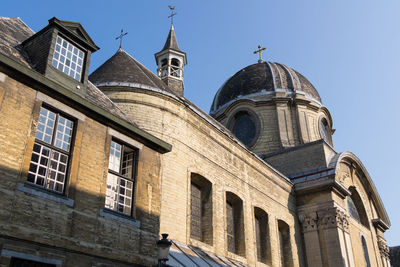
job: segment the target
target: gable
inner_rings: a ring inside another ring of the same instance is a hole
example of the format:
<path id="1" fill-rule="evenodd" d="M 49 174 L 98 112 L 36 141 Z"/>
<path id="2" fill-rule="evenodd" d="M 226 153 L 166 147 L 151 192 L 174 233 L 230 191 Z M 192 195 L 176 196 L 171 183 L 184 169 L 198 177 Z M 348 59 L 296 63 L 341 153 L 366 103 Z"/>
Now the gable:
<path id="1" fill-rule="evenodd" d="M 61 29 L 66 31 L 83 41 L 87 44 L 92 48 L 92 51 L 95 51 L 99 49 L 92 39 L 91 39 L 89 35 L 80 23 L 60 20 L 55 17 L 53 17 L 53 18 L 49 20 L 49 25 L 54 23 L 54 24 L 58 25 Z"/>
<path id="2" fill-rule="evenodd" d="M 370 199 L 372 203 L 370 213 L 374 215 L 371 220 L 376 220 L 378 219 L 384 222 L 388 226 L 390 226 L 390 221 L 379 194 L 368 172 L 360 160 L 357 156 L 350 152 L 343 152 L 336 157 L 332 159 L 329 165 L 335 169 L 335 179 L 342 184 L 347 188 L 355 187 L 361 198 L 365 201 Z"/>

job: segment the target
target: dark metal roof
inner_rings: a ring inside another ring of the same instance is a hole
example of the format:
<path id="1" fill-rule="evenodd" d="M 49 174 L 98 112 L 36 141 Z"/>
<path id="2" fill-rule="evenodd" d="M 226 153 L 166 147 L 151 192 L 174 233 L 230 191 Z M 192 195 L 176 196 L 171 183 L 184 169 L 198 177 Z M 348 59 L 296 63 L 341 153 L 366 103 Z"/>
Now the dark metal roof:
<path id="1" fill-rule="evenodd" d="M 172 93 L 172 92 L 165 84 L 165 83 L 149 70 L 137 61 L 135 59 L 122 49 L 120 48 L 115 54 L 102 65 L 98 68 L 89 76 L 89 80 L 97 86 L 103 86 L 109 84 L 119 84 L 122 86 L 130 86 L 127 84 L 134 84 L 143 85 L 163 90 Z"/>
<path id="2" fill-rule="evenodd" d="M 211 109 L 211 113 L 215 112 L 222 106 L 242 96 L 245 96 L 253 94 L 261 94 L 264 92 L 273 92 L 277 89 L 283 89 L 290 92 L 301 91 L 308 97 L 321 102 L 319 94 L 312 84 L 302 75 L 296 71 L 282 64 L 270 62 L 263 62 L 248 66 L 240 70 L 224 83 L 215 96 Z"/>
<path id="3" fill-rule="evenodd" d="M 182 52 L 179 48 L 178 45 L 175 33 L 174 27 L 172 24 L 166 41 L 162 50 L 172 49 L 177 51 Z"/>

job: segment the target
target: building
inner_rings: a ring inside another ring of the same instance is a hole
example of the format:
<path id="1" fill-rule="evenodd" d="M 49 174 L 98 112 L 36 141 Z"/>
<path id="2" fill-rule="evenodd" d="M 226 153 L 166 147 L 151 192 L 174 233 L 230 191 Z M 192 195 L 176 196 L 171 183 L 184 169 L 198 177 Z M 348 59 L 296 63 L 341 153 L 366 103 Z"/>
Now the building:
<path id="1" fill-rule="evenodd" d="M 389 218 L 370 176 L 360 160 L 350 152 L 336 153 L 332 142 L 333 122 L 316 89 L 303 75 L 282 64 L 262 61 L 244 68 L 231 77 L 217 92 L 208 115 L 184 97 L 184 67 L 187 63 L 186 54 L 178 47 L 174 27 L 171 26 L 165 45 L 156 55 L 157 76 L 121 48 L 89 76 L 90 55 L 99 48 L 80 24 L 52 18 L 45 28 L 35 33 L 18 18 L 0 18 L 0 25 L 0 196 L 2 206 L 0 210 L 0 266 L 151 266 L 157 263 L 155 242 L 161 233 L 168 233 L 173 242 L 168 263 L 175 266 L 389 266 L 389 251 L 383 234 L 390 226 Z"/>

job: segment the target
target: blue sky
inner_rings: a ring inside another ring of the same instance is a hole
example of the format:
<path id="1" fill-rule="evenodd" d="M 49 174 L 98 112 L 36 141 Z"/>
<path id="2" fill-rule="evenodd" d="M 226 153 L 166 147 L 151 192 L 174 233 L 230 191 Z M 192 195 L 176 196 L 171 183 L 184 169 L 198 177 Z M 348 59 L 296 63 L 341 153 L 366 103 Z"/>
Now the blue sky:
<path id="1" fill-rule="evenodd" d="M 317 0 L 288 1 L 258 0 L 240 1 L 236 0 L 200 1 L 175 0 L 121 1 L 54 1 L 18 1 L 2 0 L 0 16 L 19 17 L 36 32 L 47 25 L 47 20 L 54 16 L 60 19 L 80 22 L 101 49 L 92 55 L 91 72 L 115 53 L 119 45 L 115 38 L 122 28 L 129 33 L 124 39 L 123 48 L 152 71 L 156 69 L 154 53 L 162 49 L 170 27 L 168 4 L 176 5 L 175 28 L 180 48 L 188 54 L 188 64 L 185 70 L 185 96 L 199 107 L 208 112 L 215 93 L 225 80 L 243 67 L 257 62 L 257 56 L 252 53 L 259 43 L 267 48 L 263 59 L 285 64 L 297 70 L 310 80 L 320 93 L 324 105 L 330 110 L 336 131 L 333 138 L 337 152 L 352 151 L 361 159 L 372 177 L 388 212 L 392 225 L 386 236 L 389 245 L 400 245 L 400 214 L 398 207 L 400 184 L 398 179 L 399 127 L 399 107 L 400 89 L 398 84 L 400 67 L 400 15 L 400 1 L 352 0 L 321 1 Z"/>

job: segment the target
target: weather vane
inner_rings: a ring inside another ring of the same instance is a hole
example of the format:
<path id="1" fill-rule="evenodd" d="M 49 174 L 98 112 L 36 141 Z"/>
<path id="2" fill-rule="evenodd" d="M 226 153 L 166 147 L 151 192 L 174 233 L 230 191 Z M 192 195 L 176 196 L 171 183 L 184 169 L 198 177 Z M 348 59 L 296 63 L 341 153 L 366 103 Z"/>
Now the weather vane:
<path id="1" fill-rule="evenodd" d="M 128 34 L 128 32 L 123 33 L 123 29 L 121 29 L 121 33 L 118 37 L 114 38 L 117 40 L 120 39 L 120 45 L 119 47 L 121 50 L 122 46 L 122 40 L 124 36 Z"/>
<path id="2" fill-rule="evenodd" d="M 168 5 L 168 6 L 171 11 L 171 15 L 167 17 L 170 18 L 171 18 L 171 27 L 173 24 L 173 17 L 178 14 L 174 12 L 175 6 Z"/>
<path id="3" fill-rule="evenodd" d="M 257 50 L 252 53 L 256 54 L 259 53 L 259 58 L 258 63 L 262 63 L 263 62 L 262 57 L 262 51 L 267 49 L 265 47 L 261 47 L 261 45 L 258 45 L 258 50 Z"/>

